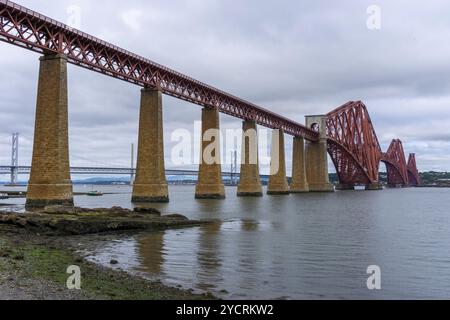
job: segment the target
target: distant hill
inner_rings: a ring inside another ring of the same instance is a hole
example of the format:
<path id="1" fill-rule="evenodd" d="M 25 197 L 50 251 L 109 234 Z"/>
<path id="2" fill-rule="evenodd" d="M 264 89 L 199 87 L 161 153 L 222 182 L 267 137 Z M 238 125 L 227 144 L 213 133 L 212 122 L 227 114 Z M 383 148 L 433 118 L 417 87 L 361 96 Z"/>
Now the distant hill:
<path id="1" fill-rule="evenodd" d="M 127 177 L 92 177 L 84 179 L 77 179 L 73 180 L 73 184 L 96 184 L 100 185 L 119 184 L 129 184 L 131 178 Z M 421 176 L 423 185 L 428 186 L 433 186 L 437 185 L 442 184 L 443 181 L 449 181 L 448 184 L 450 184 L 450 173 L 446 172 L 437 172 L 432 171 L 428 172 L 424 172 L 420 174 Z M 167 179 L 169 183 L 186 182 L 191 183 L 195 183 L 196 179 L 196 176 L 189 175 L 191 176 L 168 176 Z M 380 178 L 381 182 L 387 182 L 387 174 L 384 172 L 380 172 Z M 338 180 L 337 174 L 333 173 L 330 176 L 330 181 L 337 184 Z M 8 180 L 0 181 L 1 186 L 10 182 Z M 18 184 L 21 185 L 26 185 L 28 181 L 19 181 Z M 228 175 L 224 177 L 224 182 L 229 182 L 230 179 Z M 262 178 L 262 183 L 267 185 L 267 178 Z"/>

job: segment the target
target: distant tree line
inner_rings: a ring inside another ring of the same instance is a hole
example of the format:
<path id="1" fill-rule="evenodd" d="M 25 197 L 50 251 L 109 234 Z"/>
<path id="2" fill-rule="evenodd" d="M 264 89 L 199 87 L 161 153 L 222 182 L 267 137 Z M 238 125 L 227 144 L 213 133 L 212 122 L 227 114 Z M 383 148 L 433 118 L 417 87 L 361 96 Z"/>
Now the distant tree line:
<path id="1" fill-rule="evenodd" d="M 431 186 L 450 186 L 450 172 L 440 172 L 430 171 L 428 172 L 424 172 L 420 173 L 420 175 L 422 180 L 422 184 L 426 186 L 428 185 Z M 387 173 L 385 172 L 380 172 L 380 181 L 383 183 L 387 183 Z M 338 177 L 336 173 L 330 173 L 330 181 L 333 183 L 338 183 Z"/>
<path id="2" fill-rule="evenodd" d="M 447 185 L 450 186 L 450 173 L 448 172 L 437 172 L 431 171 L 429 172 L 424 172 L 420 174 L 421 176 L 423 186 L 424 185 L 439 185 L 443 186 Z"/>

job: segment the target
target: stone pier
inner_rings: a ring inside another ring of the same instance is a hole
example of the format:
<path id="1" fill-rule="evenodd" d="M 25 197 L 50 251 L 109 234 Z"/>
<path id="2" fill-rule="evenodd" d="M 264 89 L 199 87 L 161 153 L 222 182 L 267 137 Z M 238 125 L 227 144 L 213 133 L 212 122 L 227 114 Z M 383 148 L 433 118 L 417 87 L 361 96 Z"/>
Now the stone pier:
<path id="1" fill-rule="evenodd" d="M 383 190 L 383 186 L 379 181 L 378 183 L 374 183 L 366 185 L 366 190 L 369 191 Z"/>
<path id="2" fill-rule="evenodd" d="M 139 135 L 138 152 L 136 175 L 133 187 L 133 192 L 132 201 L 135 203 L 144 203 L 169 202 L 168 186 L 165 174 L 163 127 L 162 94 L 159 90 L 148 88 L 144 88 L 141 92 Z"/>
<path id="3" fill-rule="evenodd" d="M 240 182 L 238 188 L 238 197 L 263 197 L 262 185 L 260 179 L 259 166 L 257 125 L 255 121 L 244 121 L 243 124 L 242 158 L 241 167 Z"/>
<path id="4" fill-rule="evenodd" d="M 302 137 L 294 137 L 293 146 L 293 163 L 292 182 L 290 188 L 290 193 L 305 193 L 309 192 L 309 187 L 306 176 L 305 149 L 305 139 Z"/>
<path id="5" fill-rule="evenodd" d="M 319 142 L 311 142 L 309 140 L 306 144 L 306 163 L 307 179 L 309 186 L 310 192 L 334 192 L 334 187 L 330 182 L 329 178 L 328 165 L 327 140 L 326 131 L 326 123 L 327 119 L 326 116 L 321 115 L 319 116 L 306 116 L 306 127 L 318 130 L 320 137 Z"/>
<path id="6" fill-rule="evenodd" d="M 342 191 L 355 190 L 355 185 L 353 184 L 346 184 L 340 183 L 336 185 L 336 190 Z"/>
<path id="7" fill-rule="evenodd" d="M 278 129 L 273 130 L 272 139 L 271 164 L 271 170 L 269 180 L 268 191 L 266 192 L 270 195 L 286 195 L 290 193 L 286 173 L 285 149 L 284 132 Z"/>
<path id="8" fill-rule="evenodd" d="M 351 191 L 356 189 L 358 185 L 352 184 L 344 184 L 340 183 L 336 185 L 336 190 L 343 191 Z M 365 190 L 369 191 L 374 190 L 382 190 L 383 188 L 382 184 L 380 183 L 370 183 L 372 184 L 368 184 L 365 186 Z"/>
<path id="9" fill-rule="evenodd" d="M 46 55 L 40 58 L 40 65 L 36 112 L 32 164 L 27 194 L 26 207 L 30 209 L 43 207 L 49 205 L 73 205 L 73 191 L 70 173 L 68 131 L 68 109 L 67 74 L 67 58 L 62 55 Z"/>
<path id="10" fill-rule="evenodd" d="M 204 108 L 202 111 L 202 121 L 201 150 L 198 182 L 196 188 L 196 192 L 195 197 L 198 199 L 225 199 L 225 190 L 222 178 L 220 152 L 220 128 L 219 111 L 216 109 L 212 109 Z"/>

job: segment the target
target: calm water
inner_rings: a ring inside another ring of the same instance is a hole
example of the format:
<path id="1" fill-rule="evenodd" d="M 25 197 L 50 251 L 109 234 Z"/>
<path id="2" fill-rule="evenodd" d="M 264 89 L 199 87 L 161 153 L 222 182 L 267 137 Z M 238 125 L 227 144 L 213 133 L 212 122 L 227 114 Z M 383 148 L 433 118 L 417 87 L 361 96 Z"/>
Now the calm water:
<path id="1" fill-rule="evenodd" d="M 260 199 L 243 199 L 235 197 L 235 188 L 227 189 L 228 199 L 224 201 L 193 200 L 194 187 L 171 187 L 171 204 L 156 206 L 165 212 L 180 213 L 192 218 L 218 218 L 224 222 L 197 228 L 150 233 L 123 237 L 114 242 L 99 245 L 90 259 L 105 264 L 112 258 L 118 259 L 120 267 L 172 285 L 210 291 L 224 298 L 245 299 L 249 298 L 272 299 L 332 299 L 407 299 L 450 298 L 450 189 L 409 189 L 366 192 L 337 192 L 333 194 L 311 194 L 284 196 L 266 196 Z M 76 197 L 76 204 L 89 207 L 130 206 L 130 187 L 97 187 L 103 191 L 119 193 L 98 198 Z M 379 265 L 382 271 L 382 291 L 369 291 L 366 286 L 367 277 L 366 270 L 369 265 Z"/>

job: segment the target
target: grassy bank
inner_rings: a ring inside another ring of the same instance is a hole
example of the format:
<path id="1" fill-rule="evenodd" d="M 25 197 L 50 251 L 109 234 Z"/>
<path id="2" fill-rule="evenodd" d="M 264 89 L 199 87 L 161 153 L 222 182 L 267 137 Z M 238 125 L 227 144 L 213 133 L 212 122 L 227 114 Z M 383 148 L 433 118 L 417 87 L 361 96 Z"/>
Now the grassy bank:
<path id="1" fill-rule="evenodd" d="M 48 298 L 43 291 L 50 290 L 46 295 L 54 299 L 101 299 L 134 300 L 146 300 L 211 299 L 211 296 L 196 295 L 188 291 L 167 287 L 158 282 L 150 282 L 139 277 L 129 275 L 123 272 L 101 267 L 83 260 L 68 246 L 66 241 L 67 237 L 44 237 L 27 233 L 14 227 L 0 226 L 0 284 L 4 292 L 2 298 L 7 298 L 7 288 L 19 294 L 19 300 L 23 292 L 23 298 Z M 66 286 L 67 279 L 70 275 L 66 273 L 67 268 L 72 265 L 80 266 L 81 272 L 81 290 L 68 290 Z"/>

